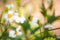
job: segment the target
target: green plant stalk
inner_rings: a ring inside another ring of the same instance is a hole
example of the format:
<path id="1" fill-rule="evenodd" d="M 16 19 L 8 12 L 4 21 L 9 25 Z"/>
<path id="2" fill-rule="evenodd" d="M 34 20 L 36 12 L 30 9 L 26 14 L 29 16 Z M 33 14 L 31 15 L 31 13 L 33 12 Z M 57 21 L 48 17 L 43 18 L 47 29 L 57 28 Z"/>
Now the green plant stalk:
<path id="1" fill-rule="evenodd" d="M 3 13 L 1 13 L 0 19 L 0 23 L 1 23 L 3 15 Z"/>
<path id="2" fill-rule="evenodd" d="M 7 35 L 7 26 L 5 26 L 5 30 L 2 34 L 0 38 L 1 39 L 7 40 L 6 39 L 8 38 L 6 37 Z M 6 38 L 4 38 L 5 36 Z"/>
<path id="3" fill-rule="evenodd" d="M 10 26 L 9 22 L 8 25 L 3 24 L 5 23 L 0 23 L 0 24 L 4 26 L 5 30 L 4 31 L 0 37 L 0 39 L 2 39 L 7 40 L 8 36 L 8 27 Z"/>
<path id="4" fill-rule="evenodd" d="M 51 0 L 51 2 L 49 6 L 49 9 L 52 10 L 53 6 L 53 0 Z"/>

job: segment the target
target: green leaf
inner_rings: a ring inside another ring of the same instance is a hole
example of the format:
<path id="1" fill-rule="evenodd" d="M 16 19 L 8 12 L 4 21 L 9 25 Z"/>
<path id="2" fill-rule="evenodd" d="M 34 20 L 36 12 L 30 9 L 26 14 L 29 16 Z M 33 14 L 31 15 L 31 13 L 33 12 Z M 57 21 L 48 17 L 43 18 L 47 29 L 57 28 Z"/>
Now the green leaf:
<path id="1" fill-rule="evenodd" d="M 35 36 L 35 40 L 43 40 L 41 37 Z"/>
<path id="2" fill-rule="evenodd" d="M 27 33 L 27 30 L 30 29 L 30 25 L 28 20 L 27 20 L 22 24 L 20 24 L 22 27 L 25 33 Z"/>
<path id="3" fill-rule="evenodd" d="M 4 14 L 8 12 L 8 8 L 4 8 L 3 13 Z"/>
<path id="4" fill-rule="evenodd" d="M 33 34 L 39 29 L 41 28 L 39 27 L 38 27 L 33 30 L 31 30 L 31 34 Z"/>
<path id="5" fill-rule="evenodd" d="M 56 40 L 56 38 L 52 37 L 48 37 L 44 38 L 44 40 Z"/>
<path id="6" fill-rule="evenodd" d="M 35 40 L 43 40 L 43 38 L 40 33 L 36 35 L 33 36 L 35 36 Z"/>
<path id="7" fill-rule="evenodd" d="M 60 19 L 60 16 L 55 17 L 55 11 L 54 11 L 52 16 L 47 16 L 47 22 L 49 23 L 53 23 L 55 21 Z"/>
<path id="8" fill-rule="evenodd" d="M 43 1 L 42 2 L 41 12 L 44 17 L 46 17 L 47 13 L 47 9 L 46 11 Z"/>
<path id="9" fill-rule="evenodd" d="M 14 39 L 16 40 L 22 40 L 21 37 L 22 36 L 19 36 Z"/>
<path id="10" fill-rule="evenodd" d="M 39 23 L 40 21 L 38 19 L 37 24 L 37 26 L 36 27 L 32 26 L 33 27 L 29 30 L 31 30 L 31 34 L 33 34 L 41 28 L 41 24 Z"/>
<path id="11" fill-rule="evenodd" d="M 48 28 L 44 30 L 44 37 L 51 37 L 52 36 L 51 33 Z"/>

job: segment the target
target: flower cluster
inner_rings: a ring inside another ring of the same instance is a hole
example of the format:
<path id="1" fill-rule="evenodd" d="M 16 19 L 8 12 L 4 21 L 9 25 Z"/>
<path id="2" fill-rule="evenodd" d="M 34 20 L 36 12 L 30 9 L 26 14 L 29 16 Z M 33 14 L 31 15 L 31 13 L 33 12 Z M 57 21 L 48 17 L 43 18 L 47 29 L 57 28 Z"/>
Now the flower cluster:
<path id="1" fill-rule="evenodd" d="M 35 26 L 36 26 L 38 19 L 37 17 L 33 16 L 28 16 L 30 17 L 26 18 L 25 17 L 21 11 L 19 10 L 14 10 L 16 11 L 13 10 L 14 6 L 13 3 L 9 2 L 6 6 L 7 9 L 8 7 L 8 10 L 3 16 L 6 21 L 10 23 L 14 23 L 12 22 L 18 23 L 22 23 L 23 24 L 26 20 L 27 19 L 28 19 L 29 23 L 32 27 Z M 15 38 L 16 37 L 23 34 L 20 30 L 22 26 L 19 26 L 15 29 L 17 30 L 9 30 L 9 37 Z"/>
<path id="2" fill-rule="evenodd" d="M 8 8 L 8 12 L 4 14 L 4 19 L 10 22 L 13 22 L 14 21 L 18 23 L 21 22 L 19 23 L 24 23 L 25 19 L 25 18 L 21 12 L 20 11 L 14 12 L 15 11 L 11 9 L 15 7 L 14 6 L 12 3 L 9 3 L 9 4 L 5 6 Z"/>

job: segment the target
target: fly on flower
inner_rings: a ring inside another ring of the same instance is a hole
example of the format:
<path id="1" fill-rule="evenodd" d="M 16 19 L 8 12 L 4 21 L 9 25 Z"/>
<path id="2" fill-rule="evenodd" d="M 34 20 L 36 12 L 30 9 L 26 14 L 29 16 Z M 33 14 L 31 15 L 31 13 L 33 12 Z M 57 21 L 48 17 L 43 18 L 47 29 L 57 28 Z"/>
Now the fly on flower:
<path id="1" fill-rule="evenodd" d="M 28 18 L 30 22 L 31 25 L 33 26 L 37 23 L 38 19 L 38 18 L 30 16 Z"/>
<path id="2" fill-rule="evenodd" d="M 17 30 L 10 30 L 9 33 L 9 37 L 14 38 L 23 34 L 22 33 L 20 30 L 21 30 L 21 26 L 19 26 L 15 29 Z"/>
<path id="3" fill-rule="evenodd" d="M 13 16 L 14 12 L 12 10 L 8 10 L 8 13 L 4 14 L 4 19 L 7 21 L 12 22 L 13 20 Z"/>
<path id="4" fill-rule="evenodd" d="M 25 18 L 22 13 L 18 12 L 16 14 L 15 12 L 14 18 L 15 22 L 20 23 L 24 23 L 25 19 Z"/>
<path id="5" fill-rule="evenodd" d="M 6 5 L 6 6 L 8 9 L 13 8 L 14 8 L 14 6 L 12 2 L 8 2 Z"/>
<path id="6" fill-rule="evenodd" d="M 37 22 L 38 20 L 38 18 L 34 16 L 29 16 L 28 19 L 31 26 L 32 31 L 33 30 L 38 27 L 39 27 Z"/>

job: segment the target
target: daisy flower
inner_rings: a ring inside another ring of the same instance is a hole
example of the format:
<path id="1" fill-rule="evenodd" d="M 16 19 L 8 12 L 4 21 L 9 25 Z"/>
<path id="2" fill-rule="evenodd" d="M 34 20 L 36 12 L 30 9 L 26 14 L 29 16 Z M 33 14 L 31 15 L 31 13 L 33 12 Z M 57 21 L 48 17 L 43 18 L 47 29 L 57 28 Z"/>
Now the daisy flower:
<path id="1" fill-rule="evenodd" d="M 7 21 L 12 22 L 13 20 L 13 13 L 15 13 L 11 10 L 8 10 L 8 13 L 4 14 L 4 19 Z"/>
<path id="2" fill-rule="evenodd" d="M 9 33 L 9 37 L 15 38 L 16 37 L 15 32 L 14 30 L 10 30 Z"/>
<path id="3" fill-rule="evenodd" d="M 20 32 L 21 26 L 19 26 L 16 28 L 16 32 L 15 30 L 10 30 L 9 33 L 9 37 L 15 38 L 16 37 L 22 35 L 22 34 L 21 30 Z"/>
<path id="4" fill-rule="evenodd" d="M 15 22 L 20 23 L 24 23 L 25 19 L 25 17 L 21 14 L 23 13 L 18 12 L 20 13 L 15 13 L 14 18 Z"/>
<path id="5" fill-rule="evenodd" d="M 43 27 L 45 28 L 51 28 L 53 26 L 50 24 L 48 24 Z"/>
<path id="6" fill-rule="evenodd" d="M 30 16 L 28 19 L 29 19 L 31 25 L 33 26 L 37 23 L 38 19 L 39 18 L 33 17 Z"/>
<path id="7" fill-rule="evenodd" d="M 14 6 L 12 2 L 8 2 L 6 5 L 6 6 L 8 9 L 13 8 L 14 8 Z"/>

